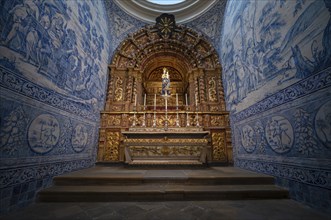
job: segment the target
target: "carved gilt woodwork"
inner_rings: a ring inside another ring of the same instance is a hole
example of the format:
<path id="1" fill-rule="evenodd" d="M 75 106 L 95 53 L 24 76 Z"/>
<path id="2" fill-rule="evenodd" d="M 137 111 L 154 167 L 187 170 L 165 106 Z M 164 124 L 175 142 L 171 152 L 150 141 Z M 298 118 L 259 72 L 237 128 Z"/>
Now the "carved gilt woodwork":
<path id="1" fill-rule="evenodd" d="M 127 143 L 134 155 L 186 155 L 190 152 L 196 156 L 202 150 L 192 143 L 210 147 L 212 156 L 211 162 L 222 162 L 231 161 L 231 157 L 228 152 L 232 151 L 228 112 L 225 111 L 225 105 L 221 74 L 222 70 L 216 51 L 212 46 L 202 35 L 195 32 L 191 29 L 180 25 L 174 25 L 170 32 L 166 34 L 160 34 L 161 23 L 165 24 L 171 20 L 165 20 L 157 25 L 150 25 L 132 34 L 117 47 L 109 68 L 109 78 L 106 96 L 105 108 L 101 115 L 98 155 L 98 161 L 124 161 L 123 145 Z M 131 129 L 144 127 L 147 132 L 164 127 L 167 119 L 169 130 L 180 127 L 188 131 L 197 128 L 207 131 L 213 130 L 210 143 L 207 138 L 199 140 L 191 139 L 178 140 L 168 139 L 166 143 L 172 146 L 159 146 L 160 140 L 156 139 L 149 139 L 147 144 L 146 139 L 126 139 L 122 140 L 123 132 Z M 171 95 L 167 99 L 167 117 L 165 117 L 165 99 L 161 94 L 162 84 L 161 79 L 163 66 L 169 70 Z M 146 106 L 144 106 L 144 99 L 146 93 Z"/>
<path id="2" fill-rule="evenodd" d="M 129 149 L 131 153 L 132 157 L 156 157 L 165 156 L 169 157 L 188 156 L 199 157 L 201 153 L 201 146 L 181 146 L 175 145 L 177 146 L 130 146 Z"/>
<path id="3" fill-rule="evenodd" d="M 139 144 L 146 144 L 165 143 L 169 144 L 168 143 L 172 144 L 174 143 L 182 145 L 193 144 L 207 144 L 208 142 L 208 140 L 204 139 L 140 139 L 133 138 L 129 139 L 124 139 L 123 143 L 128 144 L 132 143 Z"/>
<path id="4" fill-rule="evenodd" d="M 100 131 L 99 142 L 98 161 L 119 161 L 119 157 L 120 135 L 121 137 L 120 131 L 116 131 L 105 129 L 101 129 Z"/>
<path id="5" fill-rule="evenodd" d="M 226 150 L 225 133 L 226 132 L 216 132 L 212 133 L 212 153 L 213 159 L 214 161 L 223 162 L 227 162 Z"/>

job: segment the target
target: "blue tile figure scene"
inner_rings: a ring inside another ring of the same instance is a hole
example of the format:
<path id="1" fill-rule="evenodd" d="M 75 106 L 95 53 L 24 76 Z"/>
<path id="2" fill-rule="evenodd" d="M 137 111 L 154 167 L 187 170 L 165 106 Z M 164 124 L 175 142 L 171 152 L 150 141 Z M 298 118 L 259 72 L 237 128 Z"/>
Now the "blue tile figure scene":
<path id="1" fill-rule="evenodd" d="M 52 177 L 63 173 L 91 166 L 95 161 L 96 149 L 98 134 L 99 113 L 103 107 L 107 77 L 107 66 L 109 62 L 109 34 L 106 14 L 103 2 L 99 1 L 54 1 L 15 0 L 1 2 L 0 30 L 0 64 L 1 112 L 0 119 L 1 127 L 0 134 L 1 146 L 0 150 L 1 162 L 0 172 L 1 204 L 1 213 L 26 205 L 34 199 L 37 191 L 50 185 Z"/>
<path id="2" fill-rule="evenodd" d="M 220 51 L 227 107 L 231 114 L 231 124 L 233 135 L 235 166 L 276 176 L 278 184 L 289 189 L 292 198 L 321 210 L 331 210 L 330 198 L 331 192 L 331 171 L 330 166 L 331 150 L 330 146 L 331 84 L 331 0 L 301 1 L 297 0 L 289 1 L 285 0 L 273 1 L 247 1 L 229 0 L 225 12 Z"/>

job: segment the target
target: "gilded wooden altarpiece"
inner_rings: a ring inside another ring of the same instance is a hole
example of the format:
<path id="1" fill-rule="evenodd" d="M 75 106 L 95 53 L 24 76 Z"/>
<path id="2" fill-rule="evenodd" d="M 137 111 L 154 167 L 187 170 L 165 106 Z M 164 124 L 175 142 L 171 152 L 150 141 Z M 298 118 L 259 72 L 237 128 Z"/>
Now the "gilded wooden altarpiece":
<path id="1" fill-rule="evenodd" d="M 232 163 L 231 131 L 229 125 L 229 115 L 225 108 L 225 104 L 222 83 L 222 69 L 219 63 L 218 56 L 211 44 L 201 35 L 186 27 L 179 25 L 175 25 L 170 35 L 163 37 L 159 34 L 158 25 L 150 25 L 130 35 L 117 49 L 109 67 L 109 79 L 105 107 L 101 114 L 101 122 L 98 155 L 98 162 L 125 162 L 124 147 L 133 142 L 136 149 L 135 154 L 146 153 L 146 149 L 151 154 L 172 154 L 176 155 L 191 154 L 199 154 L 199 146 L 209 146 L 208 162 Z M 197 128 L 201 131 L 208 131 L 208 135 L 199 140 L 195 140 L 195 145 L 190 144 L 190 139 L 172 139 L 170 145 L 162 148 L 159 144 L 160 140 L 149 140 L 149 146 L 139 146 L 139 142 L 147 141 L 127 137 L 124 132 L 136 130 L 153 133 L 157 129 L 163 129 L 166 119 L 169 127 L 183 131 Z M 167 99 L 167 117 L 165 113 L 165 99 L 161 95 L 161 74 L 164 67 L 168 68 L 171 84 L 170 89 L 171 95 Z"/>

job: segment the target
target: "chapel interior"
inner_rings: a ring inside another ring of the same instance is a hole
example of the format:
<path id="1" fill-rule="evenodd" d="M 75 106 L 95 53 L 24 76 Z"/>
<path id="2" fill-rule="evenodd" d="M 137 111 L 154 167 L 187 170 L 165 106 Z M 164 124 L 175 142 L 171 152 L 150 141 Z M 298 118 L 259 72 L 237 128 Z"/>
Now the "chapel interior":
<path id="1" fill-rule="evenodd" d="M 331 0 L 280 0 L 276 1 L 242 0 L 79 0 L 65 1 L 13 0 L 1 2 L 0 33 L 0 217 L 6 219 L 192 219 L 328 219 L 331 212 L 331 35 Z"/>

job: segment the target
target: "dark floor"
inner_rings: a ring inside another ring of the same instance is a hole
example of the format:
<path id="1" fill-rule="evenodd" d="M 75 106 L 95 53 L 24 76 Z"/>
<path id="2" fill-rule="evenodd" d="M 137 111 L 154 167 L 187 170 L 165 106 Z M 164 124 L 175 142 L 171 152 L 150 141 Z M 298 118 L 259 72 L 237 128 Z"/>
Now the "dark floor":
<path id="1" fill-rule="evenodd" d="M 11 212 L 4 216 L 0 217 L 1 220 L 62 220 L 72 220 L 76 219 L 97 220 L 132 219 L 136 220 L 143 219 L 154 219 L 159 220 L 168 219 L 175 220 L 196 219 L 209 220 L 207 219 L 238 220 L 313 220 L 331 219 L 331 217 L 317 211 L 290 199 L 267 199 L 245 200 L 223 200 L 201 201 L 157 201 L 142 202 L 135 202 L 131 201 L 121 202 L 80 202 L 56 202 L 39 202 L 31 205 L 18 211 Z M 105 182 L 109 178 L 124 178 L 151 180 L 165 177 L 165 181 L 186 179 L 195 177 L 214 178 L 236 178 L 240 177 L 244 178 L 264 178 L 266 175 L 231 167 L 213 167 L 206 169 L 154 169 L 132 168 L 97 166 L 92 168 L 78 171 L 69 174 L 63 175 L 63 177 L 78 178 L 96 178 Z M 85 187 L 82 184 L 76 187 Z M 203 184 L 197 187 L 204 188 Z"/>
<path id="2" fill-rule="evenodd" d="M 329 216 L 323 215 L 312 209 L 289 199 L 282 200 L 259 200 L 219 201 L 183 201 L 177 202 L 173 201 L 161 202 L 120 202 L 98 203 L 36 203 L 17 212 L 11 213 L 0 218 L 4 220 L 66 220 L 82 219 L 85 220 L 99 220 L 132 219 L 136 220 L 143 219 L 154 219 L 158 220 L 167 219 L 171 220 L 200 219 L 204 220 L 213 219 L 236 220 L 306 220 L 331 219 Z"/>

